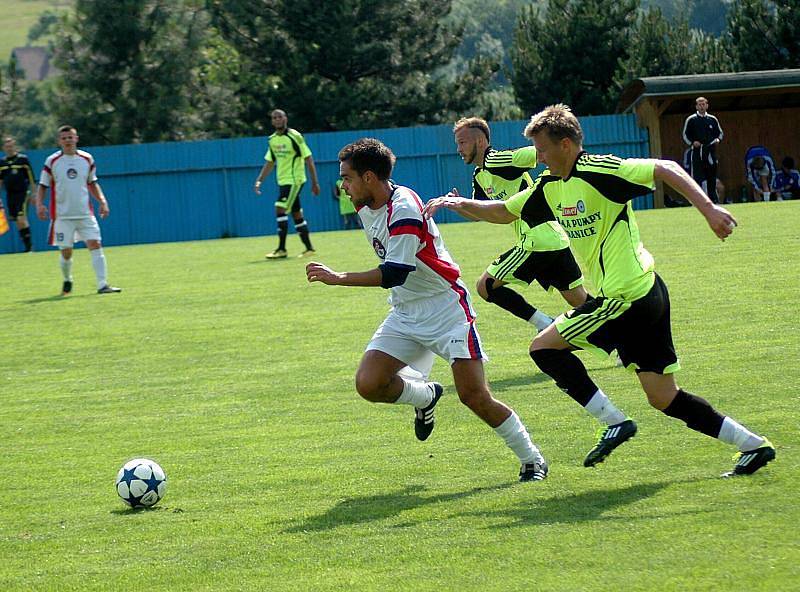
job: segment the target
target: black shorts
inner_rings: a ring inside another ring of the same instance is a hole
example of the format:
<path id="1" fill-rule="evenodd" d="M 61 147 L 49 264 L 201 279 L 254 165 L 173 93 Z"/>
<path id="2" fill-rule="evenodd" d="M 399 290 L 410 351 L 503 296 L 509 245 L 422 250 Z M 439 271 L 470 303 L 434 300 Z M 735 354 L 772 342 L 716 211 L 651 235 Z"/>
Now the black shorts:
<path id="1" fill-rule="evenodd" d="M 500 255 L 486 270 L 487 274 L 497 279 L 508 283 L 523 284 L 530 284 L 535 280 L 546 290 L 553 288 L 559 291 L 567 291 L 584 283 L 582 273 L 569 248 L 553 251 L 527 251 L 517 246 Z"/>
<path id="2" fill-rule="evenodd" d="M 275 206 L 295 214 L 301 210 L 300 198 L 299 195 L 305 183 L 299 183 L 301 184 L 289 185 L 279 185 L 279 196 L 275 203 Z"/>
<path id="3" fill-rule="evenodd" d="M 632 302 L 628 302 L 604 297 L 590 298 L 587 302 L 556 319 L 556 326 L 561 336 L 577 349 L 598 350 L 610 354 L 616 349 L 623 364 L 627 367 L 632 365 L 638 371 L 647 371 L 661 374 L 672 373 L 680 368 L 672 339 L 669 294 L 665 284 L 656 273 L 654 285 L 646 295 Z"/>
<path id="4" fill-rule="evenodd" d="M 7 193 L 8 208 L 7 212 L 10 219 L 16 219 L 19 215 L 23 215 L 26 213 L 28 201 L 28 192 L 18 193 Z"/>

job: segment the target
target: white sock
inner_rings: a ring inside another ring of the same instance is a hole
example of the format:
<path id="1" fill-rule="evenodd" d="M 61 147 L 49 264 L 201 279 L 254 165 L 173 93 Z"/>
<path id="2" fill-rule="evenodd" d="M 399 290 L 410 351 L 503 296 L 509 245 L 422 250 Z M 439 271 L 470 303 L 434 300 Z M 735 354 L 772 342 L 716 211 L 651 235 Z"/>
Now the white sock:
<path id="1" fill-rule="evenodd" d="M 63 277 L 65 281 L 72 281 L 72 276 L 71 272 L 72 266 L 72 259 L 65 259 L 61 254 L 60 261 L 60 265 Z"/>
<path id="2" fill-rule="evenodd" d="M 740 451 L 750 451 L 755 449 L 762 445 L 765 439 L 751 432 L 730 417 L 725 417 L 719 434 L 718 439 L 726 443 L 736 445 Z"/>
<path id="3" fill-rule="evenodd" d="M 427 383 L 407 380 L 403 379 L 404 386 L 399 398 L 394 402 L 397 404 L 404 404 L 411 405 L 418 408 L 423 408 L 429 406 L 433 399 L 434 391 L 432 383 Z"/>
<path id="4" fill-rule="evenodd" d="M 551 324 L 554 320 L 553 318 L 537 309 L 536 311 L 528 321 L 530 323 L 537 327 L 538 330 L 541 331 Z"/>
<path id="5" fill-rule="evenodd" d="M 602 390 L 599 389 L 592 397 L 585 407 L 586 411 L 595 418 L 607 425 L 614 425 L 620 423 L 625 420 L 625 415 L 615 407 Z"/>
<path id="6" fill-rule="evenodd" d="M 533 443 L 526 428 L 522 423 L 516 413 L 512 411 L 510 416 L 499 426 L 493 429 L 497 435 L 501 437 L 509 448 L 514 452 L 522 464 L 536 462 L 540 462 L 544 460 L 539 450 Z"/>
<path id="7" fill-rule="evenodd" d="M 92 264 L 96 275 L 98 290 L 108 284 L 107 283 L 106 275 L 107 275 L 106 261 L 102 247 L 90 251 L 92 260 Z"/>

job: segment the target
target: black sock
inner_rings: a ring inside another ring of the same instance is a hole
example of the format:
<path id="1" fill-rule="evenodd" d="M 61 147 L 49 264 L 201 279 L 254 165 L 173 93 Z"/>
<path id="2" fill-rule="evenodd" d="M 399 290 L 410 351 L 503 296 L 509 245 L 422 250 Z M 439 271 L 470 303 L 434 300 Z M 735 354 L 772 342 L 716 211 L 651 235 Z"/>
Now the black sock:
<path id="1" fill-rule="evenodd" d="M 32 250 L 31 231 L 29 227 L 19 229 L 19 234 L 24 244 L 26 252 Z"/>
<path id="2" fill-rule="evenodd" d="M 704 399 L 687 392 L 681 389 L 668 407 L 663 410 L 664 414 L 684 421 L 689 428 L 714 438 L 718 437 L 725 417 L 718 412 Z"/>
<path id="3" fill-rule="evenodd" d="M 310 240 L 309 235 L 308 225 L 306 221 L 302 218 L 299 220 L 295 220 L 295 228 L 307 250 L 313 250 Z"/>
<path id="4" fill-rule="evenodd" d="M 530 356 L 540 369 L 554 379 L 558 387 L 560 388 L 581 405 L 585 407 L 598 390 L 597 386 L 593 383 L 579 358 L 567 350 L 544 349 L 530 352 Z"/>
<path id="5" fill-rule="evenodd" d="M 529 321 L 536 311 L 536 308 L 531 305 L 518 293 L 504 286 L 490 288 L 487 280 L 487 301 L 497 305 L 525 321 Z"/>
<path id="6" fill-rule="evenodd" d="M 278 218 L 277 224 L 278 226 L 279 243 L 278 250 L 285 250 L 286 238 L 288 231 L 288 223 L 285 216 Z"/>

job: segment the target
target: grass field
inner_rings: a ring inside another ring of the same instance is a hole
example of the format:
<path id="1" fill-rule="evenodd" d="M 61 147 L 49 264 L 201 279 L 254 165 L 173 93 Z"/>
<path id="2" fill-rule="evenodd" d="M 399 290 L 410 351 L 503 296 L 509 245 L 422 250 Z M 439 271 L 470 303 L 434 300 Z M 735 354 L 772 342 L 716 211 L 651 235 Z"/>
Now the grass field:
<path id="1" fill-rule="evenodd" d="M 262 254 L 274 247 L 274 237 L 107 248 L 111 280 L 125 289 L 120 295 L 97 296 L 87 252 L 76 251 L 74 295 L 59 298 L 60 279 L 56 252 L 1 256 L 0 315 L 4 332 L 0 371 L 0 433 L 4 439 L 0 488 L 0 588 L 9 590 L 483 590 L 800 590 L 798 383 L 797 297 L 800 292 L 800 202 L 734 205 L 741 227 L 722 245 L 692 209 L 643 212 L 638 216 L 644 239 L 671 291 L 675 340 L 683 362 L 680 383 L 775 442 L 779 458 L 752 478 L 718 479 L 732 465 L 730 448 L 650 409 L 632 376 L 608 361 L 582 355 L 596 380 L 640 425 L 640 434 L 594 470 L 581 467 L 583 456 L 594 443 L 595 422 L 535 369 L 526 352 L 532 331 L 524 324 L 486 303 L 476 302 L 483 342 L 492 360 L 486 368 L 496 396 L 516 408 L 550 462 L 551 475 L 544 483 L 516 483 L 517 461 L 494 434 L 457 401 L 446 364 L 438 362 L 433 372 L 447 386 L 433 437 L 423 445 L 414 440 L 410 408 L 367 404 L 354 393 L 352 376 L 363 347 L 386 312 L 385 291 L 307 285 L 301 260 L 265 262 Z M 115 472 L 127 459 L 152 456 L 170 477 L 167 495 L 152 511 L 127 511 L 113 489 Z M 441 228 L 470 285 L 493 256 L 509 244 L 510 230 L 489 225 L 453 224 Z M 354 231 L 313 235 L 321 260 L 339 269 L 364 270 L 377 263 L 362 233 Z M 532 287 L 526 294 L 550 313 L 561 309 L 560 301 Z M 299 253 L 299 240 L 292 234 L 288 247 Z"/>
<path id="2" fill-rule="evenodd" d="M 0 0 L 0 15 L 2 15 L 2 35 L 0 35 L 0 63 L 7 63 L 13 48 L 26 45 L 28 32 L 46 9 L 63 9 L 72 5 L 74 0 Z"/>

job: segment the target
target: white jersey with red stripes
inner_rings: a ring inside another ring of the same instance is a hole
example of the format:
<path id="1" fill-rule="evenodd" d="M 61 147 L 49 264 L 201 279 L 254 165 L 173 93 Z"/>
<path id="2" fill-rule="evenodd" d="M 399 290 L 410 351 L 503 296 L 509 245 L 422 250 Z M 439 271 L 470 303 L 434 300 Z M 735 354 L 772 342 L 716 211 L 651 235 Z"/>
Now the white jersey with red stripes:
<path id="1" fill-rule="evenodd" d="M 46 160 L 38 183 L 50 189 L 50 219 L 72 219 L 89 217 L 93 215 L 88 185 L 97 181 L 94 159 L 90 153 L 78 149 L 76 154 L 68 155 L 60 151 L 50 155 Z"/>
<path id="2" fill-rule="evenodd" d="M 358 212 L 368 239 L 376 254 L 384 262 L 400 266 L 410 271 L 404 284 L 391 288 L 389 302 L 394 306 L 450 292 L 458 299 L 464 299 L 467 291 L 460 279 L 460 271 L 447 250 L 435 222 L 424 217 L 422 213 L 423 204 L 418 195 L 410 188 L 392 184 L 392 193 L 388 202 L 380 208 L 361 207 Z M 474 317 L 474 313 L 467 311 L 469 316 Z"/>

